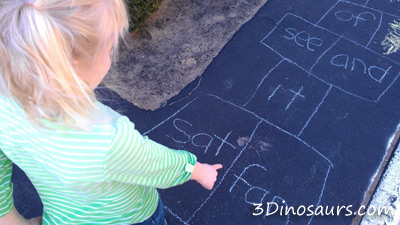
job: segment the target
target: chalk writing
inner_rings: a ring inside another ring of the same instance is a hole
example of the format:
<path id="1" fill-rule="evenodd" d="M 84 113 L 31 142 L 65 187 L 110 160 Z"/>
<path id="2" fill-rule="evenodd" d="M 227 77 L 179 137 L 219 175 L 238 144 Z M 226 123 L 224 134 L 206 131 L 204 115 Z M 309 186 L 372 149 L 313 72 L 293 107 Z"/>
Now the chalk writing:
<path id="1" fill-rule="evenodd" d="M 229 136 L 232 132 L 231 130 L 225 137 L 224 139 L 221 138 L 216 135 L 214 135 L 215 137 L 221 141 L 221 143 L 216 152 L 215 155 L 218 155 L 220 151 L 220 150 L 224 144 L 226 144 L 230 146 L 234 149 L 236 150 L 236 147 L 232 144 L 228 142 L 227 141 L 227 140 Z"/>
<path id="2" fill-rule="evenodd" d="M 303 47 L 307 47 L 307 49 L 311 51 L 315 51 L 315 48 L 311 48 L 314 46 L 315 47 L 320 47 L 323 43 L 322 39 L 316 37 L 312 37 L 308 32 L 304 31 L 298 31 L 294 28 L 286 28 L 286 34 L 284 37 L 289 40 L 294 40 L 294 41 L 298 46 Z"/>
<path id="3" fill-rule="evenodd" d="M 278 85 L 272 93 L 268 98 L 268 101 L 272 98 L 279 89 L 281 86 L 282 85 Z"/>
<path id="4" fill-rule="evenodd" d="M 284 16 L 267 36 L 261 40 L 262 44 L 284 59 L 299 66 L 303 71 L 308 71 L 322 53 L 334 43 L 337 38 L 334 38 L 336 34 L 322 27 L 317 26 L 295 15 L 289 13 Z M 303 39 L 307 39 L 307 36 L 301 32 L 298 37 L 297 43 L 295 42 L 296 34 L 302 31 L 307 32 L 310 36 L 311 42 L 309 48 L 313 50 L 307 49 L 307 41 L 303 41 L 299 39 L 299 36 Z M 297 48 L 291 48 L 284 44 L 282 44 L 282 39 L 292 45 L 300 47 Z M 317 40 L 311 39 L 312 37 L 321 39 L 321 42 L 317 42 Z M 296 30 L 296 33 L 292 32 L 295 30 L 285 30 L 288 28 L 292 28 Z M 311 43 L 317 44 L 322 43 L 320 46 L 311 45 Z M 294 23 L 296 27 L 293 26 Z"/>
<path id="5" fill-rule="evenodd" d="M 266 171 L 268 170 L 264 167 L 258 164 L 252 164 L 250 165 L 245 168 L 244 169 L 239 176 L 239 178 L 236 174 L 235 177 L 237 178 L 233 183 L 230 189 L 229 188 L 229 192 L 231 192 L 233 188 L 239 180 L 244 181 L 247 185 L 251 186 L 249 183 L 242 178 L 244 173 L 250 168 L 255 167 L 261 168 L 262 170 Z"/>
<path id="6" fill-rule="evenodd" d="M 304 99 L 306 97 L 300 94 L 303 89 L 303 86 L 301 86 L 300 90 L 296 92 L 292 90 L 288 90 L 294 94 L 293 98 L 291 100 L 287 105 L 285 109 L 286 112 L 295 100 L 296 98 L 300 97 Z"/>
<path id="7" fill-rule="evenodd" d="M 271 121 L 293 133 L 299 133 L 302 129 L 307 119 L 313 112 L 320 103 L 329 86 L 310 76 L 308 72 L 304 71 L 298 66 L 291 62 L 284 60 L 273 67 L 261 81 L 261 83 L 257 87 L 256 91 L 244 105 L 246 108 L 260 116 Z M 273 112 L 272 108 L 281 110 L 280 113 Z"/>
<path id="8" fill-rule="evenodd" d="M 380 83 L 381 83 L 384 78 L 386 77 L 390 70 L 391 70 L 392 66 L 389 66 L 389 67 L 385 69 L 381 67 L 373 65 L 367 66 L 365 62 L 359 58 L 355 58 L 355 57 L 351 58 L 346 54 L 339 54 L 334 56 L 331 60 L 331 64 L 337 67 L 341 67 L 352 72 L 354 71 L 357 66 L 362 68 L 361 69 L 362 71 L 365 75 L 368 71 L 368 75 L 374 80 Z M 351 64 L 351 67 L 348 65 Z"/>
<path id="9" fill-rule="evenodd" d="M 245 200 L 245 202 L 251 205 L 253 205 L 260 202 L 264 202 L 264 199 L 266 195 L 270 193 L 270 192 L 265 190 L 265 189 L 255 186 L 251 186 L 246 192 L 244 200 Z M 252 191 L 254 190 L 258 190 L 261 191 L 263 195 L 262 196 L 259 200 L 255 201 L 253 201 L 253 202 L 248 199 L 248 194 Z M 242 178 L 241 178 L 241 179 L 245 180 Z"/>
<path id="10" fill-rule="evenodd" d="M 376 20 L 376 16 L 373 13 L 369 12 L 363 12 L 356 15 L 353 14 L 353 12 L 346 10 L 340 10 L 335 13 L 336 18 L 342 21 L 347 22 L 354 21 L 353 26 L 357 26 L 358 25 L 360 21 L 367 21 L 368 19 L 368 17 L 374 19 L 372 20 Z"/>
<path id="11" fill-rule="evenodd" d="M 227 145 L 236 150 L 236 147 L 232 144 L 227 141 L 227 140 L 232 132 L 232 131 L 228 132 L 228 134 L 224 137 L 226 138 L 221 138 L 215 134 L 211 135 L 206 133 L 199 133 L 192 136 L 185 131 L 182 125 L 186 124 L 187 125 L 191 127 L 192 127 L 192 124 L 185 120 L 179 118 L 175 118 L 173 122 L 174 128 L 185 137 L 185 140 L 178 140 L 173 137 L 171 137 L 172 140 L 177 143 L 185 144 L 190 142 L 193 146 L 201 148 L 204 148 L 204 154 L 206 154 L 209 148 L 215 139 L 216 140 L 222 141 L 221 142 L 215 154 L 217 156 L 224 145 Z M 180 122 L 181 126 L 177 126 Z"/>
<path id="12" fill-rule="evenodd" d="M 235 173 L 234 175 L 237 179 L 233 182 L 233 184 L 229 190 L 229 192 L 232 192 L 232 190 L 237 184 L 237 183 L 239 180 L 245 183 L 249 187 L 245 194 L 245 199 L 244 197 L 245 202 L 251 205 L 254 205 L 260 203 L 264 203 L 264 202 L 266 195 L 270 194 L 270 192 L 263 188 L 249 184 L 249 182 L 243 178 L 244 172 L 245 174 L 247 170 L 254 167 L 257 167 L 265 171 L 267 171 L 268 170 L 264 167 L 258 164 L 252 164 L 244 168 L 244 169 L 238 177 Z M 248 197 L 249 193 L 253 191 L 257 191 L 261 193 L 262 194 L 261 198 L 254 201 L 249 200 Z M 274 202 L 275 198 L 275 196 L 273 199 Z"/>
<path id="13" fill-rule="evenodd" d="M 175 119 L 173 122 L 174 127 L 179 131 L 185 136 L 187 140 L 184 141 L 178 140 L 173 137 L 172 136 L 173 141 L 177 142 L 175 143 L 180 143 L 185 144 L 189 142 L 190 140 L 190 135 L 189 135 L 184 131 L 179 128 L 177 124 L 179 122 L 185 123 L 186 124 L 190 126 L 192 126 L 192 124 L 191 124 L 187 121 L 180 119 Z"/>
<path id="14" fill-rule="evenodd" d="M 195 135 L 194 135 L 192 139 L 192 144 L 197 147 L 204 148 L 205 148 L 204 153 L 207 153 L 208 148 L 209 148 L 212 143 L 213 139 L 214 140 L 212 136 L 208 134 L 204 133 L 200 133 Z M 197 142 L 195 141 L 198 137 L 201 138 L 201 137 L 205 137 L 209 139 L 208 143 L 206 145 L 202 144 L 197 144 Z"/>

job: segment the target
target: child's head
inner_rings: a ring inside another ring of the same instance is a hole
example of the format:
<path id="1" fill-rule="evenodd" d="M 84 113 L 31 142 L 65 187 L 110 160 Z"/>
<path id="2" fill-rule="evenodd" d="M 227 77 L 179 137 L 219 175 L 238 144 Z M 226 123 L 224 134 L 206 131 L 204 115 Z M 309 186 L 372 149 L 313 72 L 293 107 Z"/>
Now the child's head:
<path id="1" fill-rule="evenodd" d="M 127 14 L 123 0 L 1 0 L 0 5 L 0 94 L 13 99 L 22 106 L 30 120 L 37 124 L 41 124 L 41 119 L 49 119 L 60 118 L 69 124 L 88 125 L 88 118 L 95 110 L 93 90 L 108 71 L 110 64 L 110 53 L 114 59 L 117 48 L 119 38 L 123 36 L 128 26 Z"/>

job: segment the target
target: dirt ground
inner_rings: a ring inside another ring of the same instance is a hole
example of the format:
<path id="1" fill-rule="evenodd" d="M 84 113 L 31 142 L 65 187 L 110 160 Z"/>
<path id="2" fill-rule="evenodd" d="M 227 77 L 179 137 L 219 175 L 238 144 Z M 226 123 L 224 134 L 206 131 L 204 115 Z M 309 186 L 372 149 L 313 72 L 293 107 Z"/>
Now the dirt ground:
<path id="1" fill-rule="evenodd" d="M 176 95 L 188 84 L 203 73 L 212 60 L 240 27 L 254 16 L 257 11 L 268 1 L 265 0 L 164 0 L 160 6 L 160 9 L 151 16 L 144 31 L 130 34 L 127 39 L 127 46 L 122 47 L 119 61 L 113 65 L 103 84 L 137 106 L 147 110 L 154 110 L 162 106 L 172 97 Z"/>

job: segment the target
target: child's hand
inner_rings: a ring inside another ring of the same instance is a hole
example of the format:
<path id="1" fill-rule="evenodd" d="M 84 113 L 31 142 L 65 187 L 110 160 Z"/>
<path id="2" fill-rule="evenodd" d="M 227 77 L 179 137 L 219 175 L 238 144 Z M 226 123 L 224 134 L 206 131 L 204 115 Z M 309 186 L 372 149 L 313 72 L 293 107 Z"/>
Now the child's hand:
<path id="1" fill-rule="evenodd" d="M 217 178 L 218 173 L 217 170 L 222 168 L 222 165 L 220 164 L 208 165 L 210 164 L 196 162 L 195 166 L 190 179 L 195 180 L 199 183 L 205 188 L 209 190 L 211 190 L 212 189 Z"/>

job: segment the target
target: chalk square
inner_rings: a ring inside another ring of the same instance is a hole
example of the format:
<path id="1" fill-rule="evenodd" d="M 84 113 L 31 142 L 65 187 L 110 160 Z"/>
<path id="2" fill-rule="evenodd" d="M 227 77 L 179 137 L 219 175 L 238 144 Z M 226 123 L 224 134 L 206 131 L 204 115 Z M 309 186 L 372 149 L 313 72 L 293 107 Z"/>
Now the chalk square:
<path id="1" fill-rule="evenodd" d="M 370 41 L 379 27 L 381 18 L 381 13 L 377 11 L 353 4 L 344 2 L 340 2 L 332 9 L 329 12 L 322 20 L 319 25 L 325 28 L 354 41 L 362 45 L 366 46 Z"/>
<path id="2" fill-rule="evenodd" d="M 399 75 L 400 69 L 398 65 L 383 57 L 365 48 L 345 39 L 342 39 L 325 54 L 311 71 L 312 74 L 325 82 L 333 85 L 349 94 L 365 100 L 377 102 L 382 96 L 391 86 L 397 79 Z"/>
<path id="3" fill-rule="evenodd" d="M 317 206 L 319 199 L 323 194 L 324 183 L 329 179 L 329 163 L 306 145 L 295 138 L 266 123 L 262 123 L 256 130 L 249 144 L 240 157 L 227 174 L 224 181 L 205 206 L 208 210 L 201 211 L 191 220 L 189 224 L 203 224 L 207 225 L 218 224 L 226 224 L 227 217 L 232 224 L 244 224 L 248 225 L 269 224 L 307 224 L 311 216 L 281 216 L 277 214 L 264 218 L 267 202 L 275 202 L 282 206 L 287 206 L 281 202 L 285 201 L 288 206 L 296 207 L 302 205 L 308 206 L 312 205 Z M 252 203 L 262 203 L 263 215 L 255 216 L 252 214 L 257 212 Z"/>
<path id="4" fill-rule="evenodd" d="M 285 60 L 281 63 L 267 75 L 253 97 L 244 107 L 253 112 L 264 119 L 294 134 L 298 134 L 302 129 L 311 115 L 316 109 L 329 89 L 329 86 L 309 75 L 294 64 Z"/>
<path id="5" fill-rule="evenodd" d="M 337 39 L 335 35 L 327 31 L 317 27 L 313 24 L 307 21 L 302 18 L 292 14 L 286 14 L 276 26 L 261 42 L 261 43 L 283 57 L 291 60 L 297 63 L 298 65 L 306 70 L 309 70 L 323 52 L 327 50 Z"/>
<path id="6" fill-rule="evenodd" d="M 398 0 L 369 0 L 367 6 L 378 10 L 384 12 L 382 13 L 391 14 L 396 16 L 400 16 L 400 1 Z"/>
<path id="7" fill-rule="evenodd" d="M 210 164 L 219 163 L 223 163 L 224 167 L 218 171 L 221 177 L 230 165 L 244 147 L 253 131 L 259 121 L 256 117 L 245 111 L 237 108 L 230 104 L 222 101 L 215 97 L 207 95 L 199 98 L 189 103 L 169 118 L 158 125 L 147 134 L 150 138 L 173 149 L 181 149 L 189 151 L 196 155 L 198 162 L 206 162 Z M 197 209 L 201 209 L 201 205 L 210 195 L 210 191 L 204 188 L 196 182 L 188 182 L 183 185 L 176 186 L 168 189 L 159 189 L 164 205 L 182 220 L 186 221 L 195 213 Z"/>

